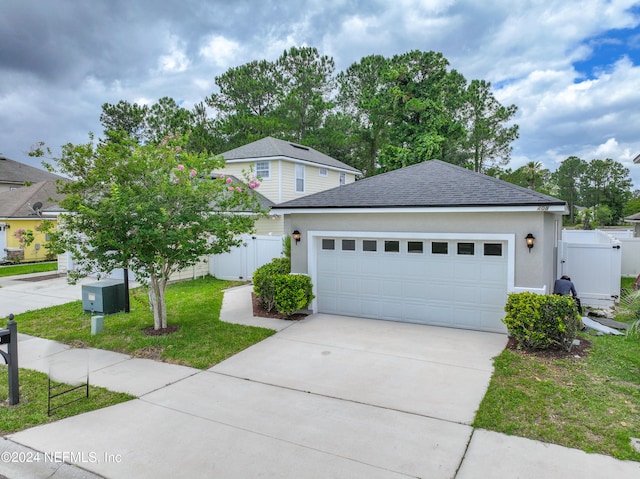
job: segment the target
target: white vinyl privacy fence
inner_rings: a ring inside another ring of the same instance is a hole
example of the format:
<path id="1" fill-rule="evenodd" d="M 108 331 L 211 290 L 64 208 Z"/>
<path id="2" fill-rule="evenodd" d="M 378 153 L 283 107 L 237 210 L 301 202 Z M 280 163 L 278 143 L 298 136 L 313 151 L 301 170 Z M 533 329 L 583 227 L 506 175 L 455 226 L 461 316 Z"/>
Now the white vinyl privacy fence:
<path id="1" fill-rule="evenodd" d="M 558 275 L 568 275 L 574 283 L 579 296 L 583 304 L 599 307 L 611 306 L 620 297 L 620 280 L 622 272 L 622 245 L 620 241 L 604 231 L 598 230 L 563 230 L 558 249 Z"/>
<path id="2" fill-rule="evenodd" d="M 270 236 L 252 235 L 246 235 L 242 237 L 242 245 L 233 249 L 228 253 L 217 255 L 212 255 L 210 263 L 210 274 L 220 279 L 231 280 L 243 280 L 247 281 L 251 279 L 255 270 L 275 258 L 282 256 L 283 243 L 283 236 L 277 235 Z"/>

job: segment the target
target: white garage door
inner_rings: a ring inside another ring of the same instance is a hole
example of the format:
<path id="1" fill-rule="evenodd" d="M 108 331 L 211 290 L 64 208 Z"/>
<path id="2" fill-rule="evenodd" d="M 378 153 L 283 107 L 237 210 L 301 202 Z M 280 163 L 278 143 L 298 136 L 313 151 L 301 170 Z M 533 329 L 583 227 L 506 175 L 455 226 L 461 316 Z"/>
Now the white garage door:
<path id="1" fill-rule="evenodd" d="M 402 239 L 326 237 L 319 239 L 317 255 L 317 308 L 319 312 L 496 332 L 507 332 L 502 321 L 507 294 L 507 243 L 493 240 Z"/>

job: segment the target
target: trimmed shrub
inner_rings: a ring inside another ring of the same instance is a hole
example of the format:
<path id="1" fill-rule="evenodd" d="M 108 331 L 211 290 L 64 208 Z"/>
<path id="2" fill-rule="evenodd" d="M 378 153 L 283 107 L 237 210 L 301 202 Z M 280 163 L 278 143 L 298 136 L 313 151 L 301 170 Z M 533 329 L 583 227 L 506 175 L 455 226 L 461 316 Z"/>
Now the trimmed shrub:
<path id="1" fill-rule="evenodd" d="M 274 307 L 276 303 L 276 290 L 273 281 L 276 276 L 280 274 L 289 274 L 291 271 L 291 260 L 288 258 L 274 258 L 271 262 L 261 266 L 253 272 L 253 291 L 260 301 L 262 305 L 267 311 L 271 311 Z"/>
<path id="2" fill-rule="evenodd" d="M 307 307 L 314 298 L 312 291 L 312 285 L 310 277 L 306 275 L 296 274 L 289 274 L 285 275 L 278 275 L 274 277 L 273 282 L 275 289 L 275 307 L 279 313 L 289 316 L 299 310 Z"/>
<path id="3" fill-rule="evenodd" d="M 510 336 L 514 337 L 522 347 L 532 349 L 546 349 L 553 345 L 559 345 L 569 350 L 579 328 L 580 320 L 575 302 L 571 296 L 549 295 L 540 295 L 528 292 L 509 294 L 505 307 L 506 315 L 503 321 L 506 325 Z"/>
<path id="4" fill-rule="evenodd" d="M 254 287 L 254 293 L 258 298 L 264 308 L 270 311 L 274 308 L 276 292 L 273 280 L 278 275 L 289 274 L 291 269 L 291 263 L 289 258 L 274 258 L 271 262 L 266 264 L 255 270 L 252 280 Z"/>

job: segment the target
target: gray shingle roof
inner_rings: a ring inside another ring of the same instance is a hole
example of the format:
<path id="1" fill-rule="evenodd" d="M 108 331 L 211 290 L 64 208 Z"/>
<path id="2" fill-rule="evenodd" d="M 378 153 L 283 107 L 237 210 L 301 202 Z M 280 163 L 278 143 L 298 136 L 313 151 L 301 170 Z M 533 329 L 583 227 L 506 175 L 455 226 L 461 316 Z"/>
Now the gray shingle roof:
<path id="1" fill-rule="evenodd" d="M 14 190 L 0 192 L 0 217 L 5 218 L 22 218 L 26 217 L 37 216 L 32 207 L 37 202 L 41 202 L 43 210 L 53 206 L 63 197 L 57 191 L 55 182 L 51 181 L 33 183 L 31 186 L 20 187 Z"/>
<path id="2" fill-rule="evenodd" d="M 359 208 L 438 207 L 509 206 L 538 206 L 565 205 L 564 201 L 481 174 L 438 160 L 432 160 L 371 177 L 342 186 L 280 204 L 273 208 Z"/>
<path id="3" fill-rule="evenodd" d="M 54 181 L 58 179 L 65 179 L 62 177 L 54 174 L 42 169 L 38 168 L 13 160 L 12 160 L 0 155 L 0 183 L 23 184 L 26 182 Z"/>
<path id="4" fill-rule="evenodd" d="M 262 210 L 268 211 L 276 204 L 264 196 L 256 189 L 251 189 L 250 194 L 256 199 Z M 226 175 L 226 177 L 231 178 L 232 181 L 231 185 L 235 186 L 239 186 L 243 188 L 249 187 L 242 181 L 232 175 Z M 212 208 L 215 208 L 215 204 L 211 204 Z M 218 179 L 221 175 L 217 175 Z"/>
<path id="5" fill-rule="evenodd" d="M 272 157 L 282 157 L 305 161 L 352 172 L 356 174 L 360 174 L 359 170 L 337 160 L 314 149 L 306 146 L 287 141 L 280 140 L 272 137 L 267 137 L 223 153 L 222 154 L 225 160 L 243 160 Z"/>

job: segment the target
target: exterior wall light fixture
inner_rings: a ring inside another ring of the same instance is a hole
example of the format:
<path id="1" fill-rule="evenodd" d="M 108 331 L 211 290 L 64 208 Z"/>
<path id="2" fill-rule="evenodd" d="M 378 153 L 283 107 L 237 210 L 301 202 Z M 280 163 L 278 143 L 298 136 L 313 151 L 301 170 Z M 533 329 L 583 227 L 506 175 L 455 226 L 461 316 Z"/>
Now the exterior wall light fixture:
<path id="1" fill-rule="evenodd" d="M 534 247 L 535 239 L 535 238 L 530 232 L 525 238 L 527 247 L 528 247 L 530 253 L 532 248 Z"/>
<path id="2" fill-rule="evenodd" d="M 300 242 L 301 238 L 301 234 L 298 230 L 294 230 L 292 234 L 292 238 L 295 240 L 296 244 Z"/>

